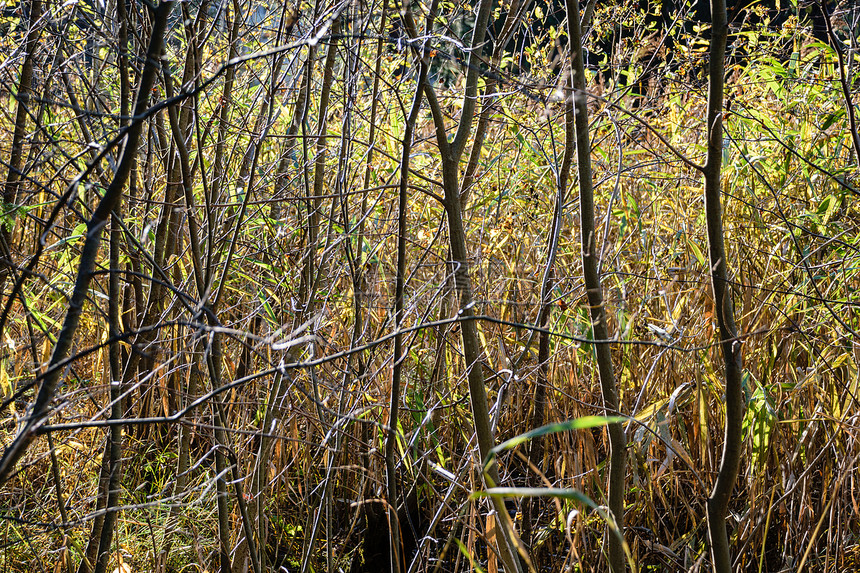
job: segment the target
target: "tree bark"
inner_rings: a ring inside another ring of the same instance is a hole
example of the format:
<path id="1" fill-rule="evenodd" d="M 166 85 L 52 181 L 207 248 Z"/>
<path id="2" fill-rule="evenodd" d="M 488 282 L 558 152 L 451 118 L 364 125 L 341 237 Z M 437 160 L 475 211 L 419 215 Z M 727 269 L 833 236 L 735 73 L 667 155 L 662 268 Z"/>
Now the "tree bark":
<path id="1" fill-rule="evenodd" d="M 489 406 L 481 357 L 482 353 L 476 325 L 469 266 L 469 260 L 460 194 L 459 164 L 474 121 L 481 56 L 492 6 L 492 0 L 481 0 L 477 7 L 477 14 L 473 36 L 470 43 L 468 66 L 462 110 L 454 140 L 449 143 L 444 114 L 432 86 L 426 82 L 424 91 L 432 114 L 442 165 L 443 204 L 448 222 L 449 241 L 455 288 L 459 301 L 460 330 L 474 424 L 481 460 L 487 459 L 496 442 L 489 414 Z M 498 538 L 499 550 L 507 571 L 522 571 L 514 541 L 502 527 Z M 408 11 L 404 18 L 408 33 L 415 41 L 418 32 Z M 491 501 L 496 512 L 501 515 L 508 511 L 500 498 L 492 497 Z M 500 481 L 496 463 L 488 468 L 489 478 L 497 485 Z"/>
<path id="2" fill-rule="evenodd" d="M 613 372 L 612 359 L 600 278 L 596 241 L 590 136 L 588 130 L 588 113 L 579 7 L 579 0 L 567 0 L 568 26 L 575 119 L 580 196 L 581 249 L 584 278 L 591 318 L 593 340 L 598 341 L 594 347 L 605 411 L 610 416 L 620 412 L 619 394 Z M 625 480 L 626 440 L 622 424 L 615 422 L 608 425 L 610 459 L 608 463 L 608 505 L 619 530 L 623 533 Z M 608 537 L 610 569 L 615 573 L 625 572 L 625 557 L 621 537 L 610 531 Z"/>
<path id="3" fill-rule="evenodd" d="M 1 214 L 5 217 L 8 209 L 13 209 L 17 206 L 24 145 L 30 111 L 33 79 L 34 55 L 39 41 L 40 29 L 37 25 L 42 13 L 42 0 L 32 0 L 30 4 L 29 17 L 29 24 L 25 40 L 25 55 L 20 74 L 16 95 L 16 114 L 9 160 L 9 168 L 2 196 Z M 14 264 L 11 257 L 11 244 L 13 236 L 5 224 L 0 224 L 0 301 L 7 276 L 11 274 Z M 2 334 L 2 326 L 0 326 L 0 334 Z"/>
<path id="4" fill-rule="evenodd" d="M 707 158 L 704 170 L 704 193 L 712 287 L 725 372 L 725 394 L 726 414 L 724 430 L 724 447 L 718 475 L 707 504 L 707 517 L 714 571 L 718 573 L 729 573 L 732 568 L 726 521 L 729 500 L 738 474 L 742 442 L 742 428 L 745 406 L 742 391 L 742 353 L 735 323 L 728 274 L 721 210 L 721 166 L 723 147 L 723 106 L 725 67 L 724 63 L 728 28 L 725 0 L 711 0 L 712 17 L 707 111 L 708 145 Z"/>
<path id="5" fill-rule="evenodd" d="M 400 528 L 397 517 L 398 502 L 395 458 L 397 437 L 397 421 L 399 408 L 403 363 L 406 358 L 403 347 L 403 334 L 400 330 L 404 312 L 404 297 L 405 293 L 407 245 L 407 213 L 409 166 L 415 125 L 421 108 L 423 88 L 427 76 L 428 64 L 422 57 L 420 64 L 419 77 L 410 111 L 406 121 L 402 143 L 400 170 L 398 216 L 398 241 L 395 295 L 395 318 L 394 361 L 389 408 L 389 417 L 385 447 L 385 455 L 391 547 L 392 572 L 399 573 L 403 565 L 402 549 L 400 545 Z"/>

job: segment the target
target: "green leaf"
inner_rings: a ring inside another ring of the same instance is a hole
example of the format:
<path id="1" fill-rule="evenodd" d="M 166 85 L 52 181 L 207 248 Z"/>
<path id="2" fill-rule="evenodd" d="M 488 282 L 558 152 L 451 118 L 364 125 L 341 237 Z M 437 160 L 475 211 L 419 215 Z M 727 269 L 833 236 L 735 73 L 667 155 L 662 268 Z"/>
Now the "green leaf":
<path id="1" fill-rule="evenodd" d="M 845 113 L 841 108 L 835 112 L 827 116 L 827 118 L 821 126 L 820 129 L 821 131 L 825 131 L 835 123 L 835 122 L 843 117 Z"/>
<path id="2" fill-rule="evenodd" d="M 492 449 L 484 466 L 489 465 L 497 454 L 503 451 L 511 449 L 533 438 L 555 433 L 574 430 L 587 429 L 603 426 L 613 423 L 625 421 L 627 418 L 616 416 L 587 416 L 566 421 L 548 424 L 514 437 L 500 444 Z"/>
<path id="3" fill-rule="evenodd" d="M 702 252 L 696 244 L 687 237 L 687 243 L 700 265 L 707 267 L 705 258 Z"/>
<path id="4" fill-rule="evenodd" d="M 497 487 L 473 493 L 471 498 L 484 497 L 506 497 L 510 498 L 541 497 L 552 497 L 575 501 L 579 502 L 592 509 L 599 507 L 591 498 L 576 489 L 558 488 L 528 488 L 506 487 Z"/>

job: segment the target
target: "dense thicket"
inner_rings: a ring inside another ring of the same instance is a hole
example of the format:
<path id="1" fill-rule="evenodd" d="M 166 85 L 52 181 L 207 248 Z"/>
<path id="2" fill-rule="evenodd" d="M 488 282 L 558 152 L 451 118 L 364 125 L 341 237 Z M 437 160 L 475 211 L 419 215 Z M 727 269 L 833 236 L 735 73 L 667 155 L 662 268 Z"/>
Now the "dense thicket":
<path id="1" fill-rule="evenodd" d="M 0 12 L 0 444 L 0 561 L 8 571 L 294 571 L 641 570 L 846 571 L 860 567 L 858 302 L 860 137 L 855 118 L 859 10 L 851 2 L 728 2 L 724 59 L 720 50 L 720 12 L 701 2 L 394 2 L 249 3 L 243 0 L 69 2 L 23 1 Z M 725 523 L 727 551 L 709 517 Z"/>

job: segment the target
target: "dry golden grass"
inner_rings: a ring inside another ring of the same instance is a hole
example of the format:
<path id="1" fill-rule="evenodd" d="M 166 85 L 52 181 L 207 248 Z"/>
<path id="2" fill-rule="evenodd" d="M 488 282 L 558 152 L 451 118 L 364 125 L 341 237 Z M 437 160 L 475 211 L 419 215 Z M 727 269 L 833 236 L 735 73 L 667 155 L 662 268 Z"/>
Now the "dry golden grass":
<path id="1" fill-rule="evenodd" d="M 747 405 L 745 453 L 728 524 L 739 571 L 847 571 L 860 567 L 858 348 L 854 338 L 860 214 L 854 196 L 832 177 L 857 182 L 846 122 L 830 65 L 816 64 L 781 78 L 765 60 L 732 77 L 724 176 L 724 213 L 738 321 L 743 338 Z M 322 245 L 313 255 L 322 269 L 312 317 L 302 313 L 302 267 L 306 244 L 305 177 L 313 164 L 298 154 L 285 175 L 276 172 L 289 120 L 276 118 L 265 141 L 255 190 L 239 238 L 218 318 L 224 329 L 224 383 L 265 372 L 222 393 L 229 436 L 246 493 L 258 464 L 267 485 L 260 494 L 268 523 L 267 552 L 292 572 L 310 551 L 313 570 L 344 569 L 361 552 L 362 504 L 385 496 L 384 445 L 392 366 L 391 320 L 396 244 L 395 181 L 407 88 L 384 89 L 369 188 L 362 186 L 371 97 L 363 95 L 348 116 L 351 145 L 337 164 L 345 122 L 343 83 L 334 82 Z M 618 107 L 608 87 L 593 105 L 593 140 L 604 292 L 624 415 L 630 416 L 626 540 L 640 571 L 707 571 L 706 499 L 718 469 L 723 417 L 722 382 L 707 264 L 700 180 L 661 141 Z M 417 484 L 423 526 L 435 518 L 435 528 L 419 539 L 418 570 L 463 571 L 496 563 L 486 541 L 485 502 L 469 495 L 482 489 L 450 277 L 444 211 L 435 199 L 441 174 L 428 115 L 421 114 L 412 165 L 405 327 L 409 329 L 398 455 L 403 492 Z M 465 213 L 478 314 L 494 319 L 479 323 L 488 387 L 500 441 L 530 430 L 532 397 L 538 378 L 537 341 L 529 338 L 537 314 L 563 136 L 563 110 L 514 94 L 500 100 L 487 137 L 477 184 Z M 217 547 L 211 404 L 206 403 L 175 423 L 127 427 L 115 567 L 149 571 L 168 534 L 173 541 L 170 571 L 215 571 Z M 54 483 L 47 439 L 41 437 L 14 478 L 1 489 L 2 566 L 9 571 L 63 570 L 80 562 L 93 518 L 105 431 L 86 427 L 52 433 L 60 483 Z M 33 393 L 28 387 L 47 360 L 76 267 L 81 218 L 94 203 L 95 187 L 67 209 L 23 293 L 4 334 L 0 379 L 4 400 L 21 391 L 2 411 L 2 441 L 7 444 Z M 575 185 L 567 193 L 555 272 L 547 423 L 604 413 L 591 350 L 581 273 Z M 188 396 L 189 379 L 206 367 L 198 339 L 206 330 L 172 297 L 161 314 L 153 370 L 136 373 L 128 385 L 129 417 L 169 414 L 212 389 L 208 381 Z M 530 486 L 536 469 L 546 486 L 577 489 L 602 504 L 607 435 L 600 429 L 548 435 L 538 468 L 528 468 L 525 445 L 499 456 L 503 485 Z M 594 513 L 568 500 L 541 500 L 530 548 L 541 571 L 604 571 L 605 524 Z M 72 363 L 50 424 L 104 420 L 108 394 L 106 274 L 99 274 L 77 340 L 77 351 L 95 348 Z M 704 105 L 700 87 L 675 82 L 638 103 L 636 112 L 695 162 L 702 158 Z M 124 219 L 144 250 L 151 248 L 166 179 L 154 127 Z M 27 192 L 12 237 L 23 265 L 43 219 L 76 171 L 52 155 L 33 165 L 43 192 Z M 229 132 L 228 172 L 236 174 L 249 140 L 257 87 L 252 80 L 268 73 L 265 61 L 251 61 L 242 72 Z M 165 269 L 175 288 L 194 296 L 186 226 Z M 72 110 L 51 106 L 47 112 L 63 139 L 44 147 L 72 155 L 81 152 Z M 218 252 L 226 249 L 228 223 L 241 199 L 233 188 L 213 204 Z M 192 466 L 185 491 L 173 491 L 180 425 L 191 432 Z M 144 259 L 141 285 L 130 282 L 123 295 L 130 316 L 144 304 L 151 270 Z M 218 113 L 215 92 L 200 97 L 200 130 Z M 238 543 L 243 525 L 234 499 L 231 503 L 231 539 Z M 279 365 L 292 363 L 282 395 L 274 396 Z M 193 154 L 210 162 L 215 139 L 209 134 Z M 355 338 L 354 289 L 361 290 L 362 322 Z M 453 85 L 441 102 L 456 118 L 457 85 Z M 263 433 L 275 438 L 267 459 L 257 459 Z M 281 342 L 312 332 L 314 343 L 286 346 Z M 141 251 L 126 239 L 123 268 Z M 166 527 L 171 506 L 180 508 L 177 528 Z M 353 268 L 347 263 L 346 244 L 361 255 Z M 323 512 L 313 545 L 308 547 L 317 512 Z M 262 428 L 269 404 L 277 423 Z M 370 93 L 369 69 L 357 89 Z M 69 519 L 61 523 L 58 490 Z M 6 113 L 0 126 L 8 134 L 12 115 Z M 131 339 L 122 342 L 126 361 L 132 352 Z"/>

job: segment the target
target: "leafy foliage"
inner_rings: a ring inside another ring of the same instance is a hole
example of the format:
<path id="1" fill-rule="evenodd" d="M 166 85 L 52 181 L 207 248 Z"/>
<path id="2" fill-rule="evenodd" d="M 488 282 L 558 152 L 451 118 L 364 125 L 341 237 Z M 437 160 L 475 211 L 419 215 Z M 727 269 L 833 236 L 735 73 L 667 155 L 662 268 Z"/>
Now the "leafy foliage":
<path id="1" fill-rule="evenodd" d="M 486 568 L 497 565 L 485 494 L 505 497 L 517 529 L 522 530 L 521 496 L 538 496 L 528 547 L 536 569 L 604 571 L 606 421 L 624 421 L 629 447 L 625 540 L 639 571 L 706 569 L 705 502 L 718 467 L 724 409 L 699 174 L 677 156 L 700 164 L 705 153 L 701 29 L 683 28 L 671 59 L 656 50 L 653 67 L 639 57 L 636 41 L 660 32 L 643 12 L 597 9 L 589 49 L 615 28 L 635 30 L 592 64 L 589 93 L 600 263 L 621 412 L 602 411 L 581 266 L 574 194 L 568 189 L 555 256 L 545 428 L 530 426 L 539 367 L 534 339 L 564 139 L 563 26 L 541 29 L 491 70 L 481 65 L 489 123 L 464 211 L 482 363 L 464 364 L 441 184 L 444 176 L 432 115 L 425 105 L 418 117 L 410 161 L 403 395 L 396 429 L 387 425 L 392 380 L 397 194 L 402 138 L 416 76 L 414 45 L 390 36 L 399 8 L 344 6 L 306 5 L 289 33 L 280 24 L 280 10 L 202 2 L 176 6 L 165 58 L 177 96 L 170 102 L 162 74 L 148 115 L 121 213 L 118 264 L 102 249 L 62 387 L 40 438 L 0 493 L 1 563 L 9 571 L 77 568 L 105 502 L 99 487 L 112 384 L 120 385 L 125 415 L 122 474 L 114 552 L 130 570 L 216 571 L 219 563 L 217 496 L 221 482 L 229 496 L 228 548 L 238 560 L 248 518 L 265 562 L 293 569 L 345 570 L 367 558 L 367 514 L 385 495 L 384 440 L 395 431 L 403 503 L 414 489 L 416 570 Z M 734 45 L 748 54 L 728 74 L 723 185 L 732 288 L 743 347 L 746 409 L 744 456 L 728 524 L 738 567 L 744 570 L 852 570 L 860 560 L 860 518 L 856 505 L 858 368 L 856 299 L 860 262 L 857 160 L 833 47 L 812 39 L 795 17 L 778 29 L 744 27 Z M 10 310 L 0 326 L 0 438 L 8 445 L 38 388 L 72 291 L 90 216 L 111 180 L 123 127 L 120 53 L 127 50 L 132 86 L 140 73 L 150 17 L 143 5 L 129 5 L 129 43 L 117 45 L 118 21 L 103 5 L 50 5 L 50 17 L 31 23 L 3 12 L 0 85 L 17 86 L 23 57 L 6 34 L 40 33 L 17 195 L 3 198 L 2 304 Z M 435 79 L 441 113 L 455 123 L 460 114 L 471 8 L 445 2 L 427 35 L 452 77 Z M 485 492 L 466 383 L 467 367 L 483 368 L 498 441 L 494 453 L 502 484 Z M 0 89 L 0 156 L 7 172 L 18 106 L 17 89 Z M 120 279 L 120 320 L 113 335 L 108 316 L 110 276 Z M 323 110 L 319 99 L 328 50 L 333 50 L 331 99 Z M 530 466 L 527 447 L 535 439 L 544 444 L 542 459 Z M 110 344 L 121 354 L 121 375 L 111 373 Z M 187 149 L 188 181 L 183 179 L 178 138 Z M 416 3 L 416 22 L 423 27 L 428 5 Z M 174 106 L 181 137 L 174 133 L 166 107 Z M 343 16 L 343 32 L 331 34 L 333 14 Z M 638 95 L 627 87 L 650 77 Z M 216 361 L 220 380 L 206 368 Z"/>

